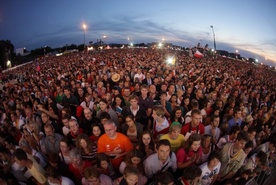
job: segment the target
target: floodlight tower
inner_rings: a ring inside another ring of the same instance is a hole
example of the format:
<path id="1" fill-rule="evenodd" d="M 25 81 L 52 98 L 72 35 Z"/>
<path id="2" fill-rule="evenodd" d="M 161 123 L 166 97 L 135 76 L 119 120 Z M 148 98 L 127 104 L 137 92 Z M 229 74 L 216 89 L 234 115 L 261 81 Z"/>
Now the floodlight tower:
<path id="1" fill-rule="evenodd" d="M 216 52 L 216 45 L 215 38 L 215 34 L 213 26 L 212 25 L 210 26 L 212 29 L 214 42 L 214 49 Z"/>

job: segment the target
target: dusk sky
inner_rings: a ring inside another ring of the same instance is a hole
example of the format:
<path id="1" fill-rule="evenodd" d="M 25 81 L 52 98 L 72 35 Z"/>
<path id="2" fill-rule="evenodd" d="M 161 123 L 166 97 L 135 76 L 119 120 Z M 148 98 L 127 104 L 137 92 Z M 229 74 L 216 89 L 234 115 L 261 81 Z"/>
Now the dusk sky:
<path id="1" fill-rule="evenodd" d="M 141 0 L 137 1 L 125 0 L 83 0 L 79 1 L 73 0 L 0 0 L 0 40 L 10 40 L 15 48 L 20 48 L 25 47 L 29 50 L 45 46 L 56 47 L 73 44 L 82 44 L 84 41 L 84 31 L 82 27 L 82 23 L 87 23 L 86 38 L 86 45 L 90 41 L 96 42 L 97 39 L 103 39 L 104 34 L 107 36 L 104 42 L 111 43 L 141 43 L 160 42 L 164 38 L 165 42 L 187 47 L 194 46 L 199 42 L 203 45 L 208 44 L 210 48 L 213 48 L 213 34 L 210 25 L 213 25 L 215 34 L 217 49 L 232 52 L 238 51 L 242 56 L 247 57 L 258 58 L 259 62 L 276 67 L 276 0 L 232 0 L 228 1 L 220 0 L 198 0 L 194 1 L 178 0 Z M 130 41 L 126 40 L 130 37 Z"/>

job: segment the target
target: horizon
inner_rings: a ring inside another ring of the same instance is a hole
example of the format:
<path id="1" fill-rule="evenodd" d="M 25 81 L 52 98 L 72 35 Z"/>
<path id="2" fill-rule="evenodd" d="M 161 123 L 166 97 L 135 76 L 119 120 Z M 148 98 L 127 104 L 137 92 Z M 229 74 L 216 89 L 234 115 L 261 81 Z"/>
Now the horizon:
<path id="1" fill-rule="evenodd" d="M 276 25 L 273 18 L 276 17 L 276 12 L 272 9 L 276 4 L 273 0 L 266 3 L 255 0 L 249 2 L 234 0 L 230 2 L 222 2 L 215 0 L 208 2 L 201 0 L 194 2 L 185 2 L 178 0 L 169 3 L 155 0 L 149 1 L 130 2 L 126 0 L 115 2 L 110 0 L 102 1 L 92 1 L 84 0 L 82 3 L 62 0 L 57 2 L 52 0 L 46 2 L 42 1 L 34 1 L 30 0 L 22 1 L 11 0 L 2 2 L 0 9 L 0 40 L 10 40 L 15 49 L 24 47 L 28 50 L 48 46 L 54 48 L 67 45 L 75 44 L 79 45 L 84 43 L 84 34 L 86 45 L 91 41 L 96 42 L 97 39 L 101 39 L 107 43 L 125 43 L 129 42 L 138 43 L 165 42 L 184 47 L 191 47 L 196 46 L 199 41 L 202 46 L 209 45 L 209 48 L 214 48 L 214 39 L 212 30 L 210 26 L 213 26 L 215 37 L 217 50 L 224 50 L 234 54 L 236 50 L 242 57 L 249 58 L 257 58 L 259 62 L 268 65 L 276 66 L 276 40 L 275 35 Z M 84 22 L 86 26 L 85 32 L 82 26 Z M 15 1 L 18 6 L 13 6 Z"/>

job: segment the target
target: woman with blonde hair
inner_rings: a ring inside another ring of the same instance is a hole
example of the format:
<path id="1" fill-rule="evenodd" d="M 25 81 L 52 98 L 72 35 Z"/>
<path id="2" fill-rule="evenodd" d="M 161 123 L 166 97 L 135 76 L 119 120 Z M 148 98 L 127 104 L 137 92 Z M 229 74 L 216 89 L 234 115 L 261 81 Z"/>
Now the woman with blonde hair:
<path id="1" fill-rule="evenodd" d="M 23 138 L 27 140 L 31 147 L 39 151 L 40 151 L 41 142 L 43 137 L 44 137 L 44 133 L 42 132 L 41 131 L 38 124 L 35 122 L 30 122 L 24 126 L 23 131 Z"/>

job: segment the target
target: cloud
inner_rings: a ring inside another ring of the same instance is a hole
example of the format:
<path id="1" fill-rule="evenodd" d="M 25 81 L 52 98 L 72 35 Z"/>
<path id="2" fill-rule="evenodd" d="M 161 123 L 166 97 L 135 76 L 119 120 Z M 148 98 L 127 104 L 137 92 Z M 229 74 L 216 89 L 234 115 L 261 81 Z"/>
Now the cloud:
<path id="1" fill-rule="evenodd" d="M 213 45 L 213 36 L 211 31 L 193 30 L 184 30 L 180 25 L 172 24 L 165 24 L 153 19 L 148 19 L 149 16 L 145 14 L 138 14 L 140 15 L 131 16 L 119 15 L 106 18 L 102 20 L 93 20 L 87 23 L 88 27 L 86 33 L 86 44 L 90 41 L 95 41 L 98 39 L 103 39 L 103 35 L 107 35 L 106 42 L 111 43 L 125 43 L 130 42 L 126 39 L 129 38 L 131 42 L 158 42 L 165 38 L 165 42 L 169 42 L 187 47 L 194 46 L 199 42 L 203 45 L 208 44 L 211 48 Z M 76 26 L 73 24 L 67 23 L 67 25 L 63 25 L 52 27 L 51 31 L 35 32 L 28 38 L 20 41 L 29 47 L 41 47 L 41 43 L 52 47 L 56 47 L 62 45 L 74 43 L 77 44 L 83 43 L 83 31 L 80 26 Z M 217 41 L 217 49 L 223 49 L 233 53 L 237 48 L 241 54 L 245 54 L 245 57 L 251 57 L 260 56 L 276 62 L 275 47 L 276 49 L 276 40 L 265 40 L 258 43 L 254 43 L 235 38 L 227 39 L 221 38 L 222 36 Z"/>

